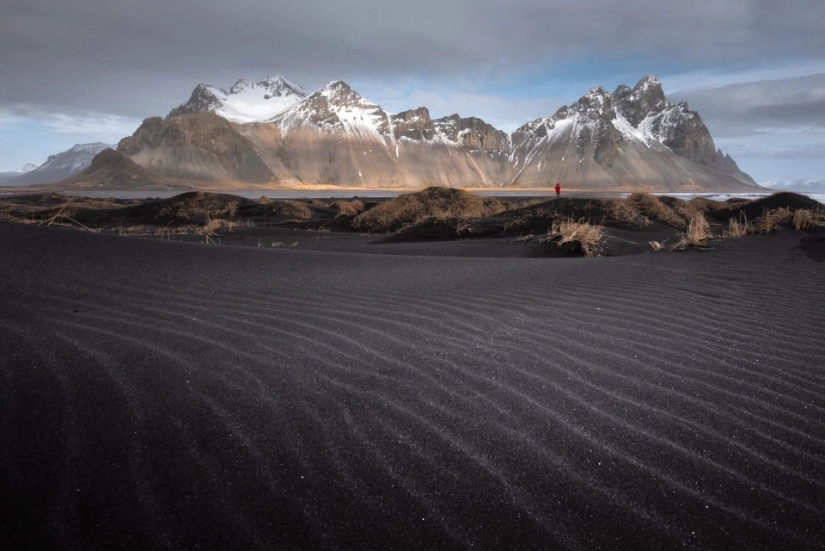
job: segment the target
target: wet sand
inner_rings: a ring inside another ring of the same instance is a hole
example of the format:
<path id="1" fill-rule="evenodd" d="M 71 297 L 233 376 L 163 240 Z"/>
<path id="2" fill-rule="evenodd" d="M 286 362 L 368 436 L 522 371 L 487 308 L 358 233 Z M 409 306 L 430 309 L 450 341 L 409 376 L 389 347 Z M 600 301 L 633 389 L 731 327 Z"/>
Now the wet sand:
<path id="1" fill-rule="evenodd" d="M 720 242 L 714 250 L 590 259 L 504 258 L 505 243 L 462 256 L 460 246 L 484 247 L 484 242 L 364 244 L 351 234 L 338 249 L 226 247 L 115 236 L 0 222 L 0 540 L 19 548 L 373 549 L 378 548 L 574 549 L 665 548 L 815 549 L 825 547 L 825 395 L 825 270 L 823 233 L 787 232 Z"/>

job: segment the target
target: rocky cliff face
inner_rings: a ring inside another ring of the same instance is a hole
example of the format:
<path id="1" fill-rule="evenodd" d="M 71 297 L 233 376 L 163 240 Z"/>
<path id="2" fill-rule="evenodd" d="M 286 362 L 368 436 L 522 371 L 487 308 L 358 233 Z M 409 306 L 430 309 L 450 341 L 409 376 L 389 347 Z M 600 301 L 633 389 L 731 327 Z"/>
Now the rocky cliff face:
<path id="1" fill-rule="evenodd" d="M 154 173 L 167 178 L 196 180 L 241 181 L 253 183 L 270 182 L 271 172 L 261 160 L 255 146 L 239 133 L 235 126 L 223 118 L 212 113 L 205 112 L 177 116 L 166 120 L 156 117 L 146 119 L 133 136 L 125 138 L 118 144 L 117 151 L 132 158 L 135 162 Z"/>
<path id="2" fill-rule="evenodd" d="M 499 181 L 501 144 L 506 142 L 508 136 L 478 119 L 463 119 L 457 116 L 433 120 L 425 107 L 391 115 L 377 105 L 367 100 L 342 81 L 333 81 L 299 103 L 262 124 L 246 125 L 240 131 L 257 145 L 276 180 L 286 182 L 305 182 L 368 187 L 404 187 L 435 183 L 470 186 L 493 186 Z"/>
<path id="3" fill-rule="evenodd" d="M 393 114 L 367 100 L 342 81 L 333 81 L 309 96 L 280 77 L 251 83 L 240 81 L 227 92 L 200 84 L 188 102 L 172 112 L 167 119 L 147 119 L 133 136 L 122 141 L 117 149 L 154 173 L 173 178 L 246 181 L 255 183 L 278 182 L 284 185 L 303 183 L 374 187 L 407 187 L 430 183 L 464 187 L 546 187 L 557 183 L 576 188 L 651 188 L 681 190 L 730 189 L 756 185 L 729 157 L 719 152 L 701 118 L 684 103 L 669 103 L 657 78 L 647 76 L 633 87 L 619 86 L 612 94 L 597 86 L 572 105 L 562 107 L 553 116 L 526 123 L 510 136 L 478 118 L 452 115 L 434 120 L 425 106 Z M 261 118 L 262 111 L 247 110 L 245 117 L 257 122 L 238 125 L 227 122 L 241 105 L 239 98 L 256 97 L 264 92 L 270 102 L 276 95 L 291 104 L 271 117 Z"/>
<path id="4" fill-rule="evenodd" d="M 106 148 L 97 154 L 87 168 L 63 181 L 63 184 L 93 186 L 97 189 L 101 188 L 114 190 L 167 188 L 172 187 L 167 180 L 146 170 L 127 156 L 110 148 Z"/>
<path id="5" fill-rule="evenodd" d="M 555 181 L 563 181 L 575 186 L 600 188 L 646 186 L 679 189 L 732 188 L 756 184 L 729 161 L 722 162 L 708 130 L 697 113 L 690 111 L 686 103 L 674 105 L 666 99 L 659 81 L 654 77 L 645 77 L 632 88 L 620 86 L 611 94 L 600 87 L 592 89 L 575 104 L 562 107 L 552 117 L 536 120 L 521 127 L 512 136 L 513 149 L 510 158 L 511 184 L 529 187 L 547 185 Z"/>

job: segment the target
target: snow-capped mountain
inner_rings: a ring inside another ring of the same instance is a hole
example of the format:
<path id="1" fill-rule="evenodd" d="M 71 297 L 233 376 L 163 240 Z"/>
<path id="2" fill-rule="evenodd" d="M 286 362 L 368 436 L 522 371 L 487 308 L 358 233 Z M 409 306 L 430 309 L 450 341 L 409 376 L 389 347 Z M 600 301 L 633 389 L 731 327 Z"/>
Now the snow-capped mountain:
<path id="1" fill-rule="evenodd" d="M 804 193 L 825 193 L 825 180 L 820 180 L 799 179 L 795 180 L 788 180 L 770 181 L 762 182 L 761 185 L 775 190 L 790 191 L 794 191 Z"/>
<path id="2" fill-rule="evenodd" d="M 284 136 L 288 135 L 291 129 L 309 126 L 328 131 L 338 131 L 348 135 L 380 140 L 391 125 L 390 116 L 378 105 L 366 100 L 343 81 L 338 80 L 329 83 L 299 103 L 291 107 L 268 121 L 279 126 Z"/>
<path id="3" fill-rule="evenodd" d="M 464 182 L 468 185 L 490 186 L 495 184 L 500 161 L 496 156 L 509 146 L 508 135 L 477 119 L 463 119 L 457 115 L 433 120 L 425 106 L 393 115 L 362 96 L 345 83 L 339 80 L 329 83 L 302 101 L 262 124 L 243 126 L 240 131 L 258 145 L 261 150 L 275 153 L 260 155 L 278 180 L 387 187 L 417 185 L 423 182 Z"/>
<path id="4" fill-rule="evenodd" d="M 560 108 L 552 117 L 536 120 L 517 129 L 512 136 L 513 147 L 509 161 L 513 176 L 509 184 L 525 186 L 542 185 L 552 181 L 564 181 L 587 187 L 618 187 L 628 185 L 660 186 L 665 182 L 680 189 L 756 185 L 750 177 L 740 171 L 733 160 L 717 150 L 708 130 L 697 113 L 689 110 L 687 103 L 672 104 L 666 99 L 659 81 L 652 75 L 641 80 L 632 88 L 620 85 L 611 95 L 601 87 L 593 88 L 573 105 Z"/>
<path id="5" fill-rule="evenodd" d="M 199 84 L 188 102 L 172 111 L 166 119 L 148 118 L 134 135 L 121 141 L 117 150 L 146 169 L 167 178 L 293 184 L 325 184 L 379 188 L 417 186 L 428 182 L 461 187 L 547 187 L 559 182 L 568 187 L 605 189 L 634 188 L 682 190 L 738 190 L 756 186 L 749 176 L 741 172 L 732 158 L 718 150 L 701 118 L 684 103 L 672 104 L 665 96 L 660 82 L 653 76 L 641 79 L 634 87 L 620 86 L 612 93 L 595 87 L 573 105 L 560 108 L 553 116 L 529 122 L 509 135 L 477 118 L 453 115 L 433 120 L 426 106 L 392 114 L 360 95 L 342 80 L 332 81 L 310 95 L 280 76 L 252 82 L 240 80 L 229 92 Z"/>
<path id="6" fill-rule="evenodd" d="M 32 163 L 27 163 L 13 172 L 20 174 L 23 174 L 28 173 L 38 168 L 38 165 L 36 165 Z"/>
<path id="7" fill-rule="evenodd" d="M 194 89 L 189 100 L 171 111 L 167 118 L 187 113 L 213 112 L 234 123 L 261 122 L 271 118 L 305 98 L 308 92 L 280 75 L 276 75 L 252 81 L 238 80 L 228 91 L 212 85 L 200 84 Z"/>
<path id="8" fill-rule="evenodd" d="M 427 108 L 423 107 L 394 114 L 387 113 L 380 106 L 365 99 L 346 83 L 339 80 L 329 83 L 302 101 L 267 122 L 278 126 L 284 138 L 297 128 L 320 130 L 324 132 L 380 142 L 393 147 L 400 141 L 440 143 L 454 147 L 465 147 L 471 150 L 499 151 L 509 148 L 509 136 L 477 118 L 462 118 L 456 114 L 433 120 Z"/>
<path id="9" fill-rule="evenodd" d="M 0 172 L 0 185 L 4 185 L 13 180 L 37 168 L 37 165 L 31 163 L 27 163 L 27 164 L 17 169 L 12 171 L 8 171 Z"/>
<path id="10" fill-rule="evenodd" d="M 41 165 L 30 170 L 31 165 L 27 165 L 20 170 L 28 169 L 5 183 L 7 185 L 45 184 L 58 182 L 87 168 L 91 163 L 93 158 L 102 150 L 112 146 L 108 144 L 96 142 L 97 143 L 77 144 L 68 150 L 51 156 Z"/>

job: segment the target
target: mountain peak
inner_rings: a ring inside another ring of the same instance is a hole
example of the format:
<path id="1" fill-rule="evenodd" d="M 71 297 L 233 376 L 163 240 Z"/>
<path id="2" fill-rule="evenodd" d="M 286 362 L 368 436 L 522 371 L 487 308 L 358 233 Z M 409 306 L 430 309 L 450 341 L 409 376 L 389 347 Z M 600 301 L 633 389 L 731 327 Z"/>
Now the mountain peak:
<path id="1" fill-rule="evenodd" d="M 239 124 L 265 121 L 304 99 L 308 95 L 304 89 L 288 80 L 281 75 L 277 74 L 250 81 L 240 79 L 227 91 L 221 88 L 206 84 L 196 86 L 187 102 L 172 110 L 167 118 L 189 113 L 212 112 L 228 120 Z"/>
<path id="2" fill-rule="evenodd" d="M 330 98 L 345 96 L 356 96 L 361 99 L 361 95 L 356 92 L 343 80 L 335 80 L 329 82 L 315 93 Z"/>
<path id="3" fill-rule="evenodd" d="M 100 142 L 92 142 L 94 143 L 76 144 L 67 151 L 73 153 L 82 153 L 90 151 L 94 151 L 96 154 L 104 149 L 111 147 L 110 145 Z"/>
<path id="4" fill-rule="evenodd" d="M 290 91 L 294 93 L 306 95 L 305 90 L 300 86 L 291 82 L 280 74 L 262 77 L 252 81 L 248 81 L 244 79 L 239 79 L 229 90 L 230 95 L 240 94 L 248 90 L 255 89 L 260 89 L 273 95 L 281 96 L 286 91 Z"/>
<path id="5" fill-rule="evenodd" d="M 38 167 L 39 166 L 32 163 L 27 163 L 21 167 L 16 170 L 15 172 L 23 174 L 30 172 Z"/>
<path id="6" fill-rule="evenodd" d="M 645 89 L 651 87 L 661 87 L 661 83 L 655 75 L 648 75 L 639 80 L 633 89 Z"/>

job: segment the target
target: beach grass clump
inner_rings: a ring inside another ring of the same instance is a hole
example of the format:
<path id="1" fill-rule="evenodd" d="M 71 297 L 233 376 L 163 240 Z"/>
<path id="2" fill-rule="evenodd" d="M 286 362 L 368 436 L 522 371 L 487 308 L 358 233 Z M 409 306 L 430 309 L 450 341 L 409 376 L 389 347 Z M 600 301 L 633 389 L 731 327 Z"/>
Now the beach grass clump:
<path id="1" fill-rule="evenodd" d="M 689 221 L 686 232 L 682 233 L 680 241 L 671 247 L 671 250 L 684 250 L 688 248 L 701 248 L 706 246 L 708 241 L 714 238 L 714 236 L 704 214 L 697 212 Z"/>
<path id="2" fill-rule="evenodd" d="M 723 237 L 737 239 L 743 236 L 755 232 L 753 225 L 748 221 L 744 212 L 740 212 L 740 216 L 739 219 L 735 218 L 730 218 L 728 222 L 728 229 L 723 233 Z"/>
<path id="3" fill-rule="evenodd" d="M 658 221 L 678 229 L 685 229 L 687 225 L 686 221 L 692 218 L 695 210 L 684 207 L 681 215 L 672 208 L 667 205 L 658 197 L 646 192 L 633 192 L 625 200 L 628 204 L 634 208 L 642 215 L 651 220 Z"/>
<path id="4" fill-rule="evenodd" d="M 808 209 L 796 209 L 793 214 L 792 223 L 796 230 L 814 230 L 820 227 L 825 227 L 825 212 L 819 211 L 815 211 Z"/>
<path id="5" fill-rule="evenodd" d="M 609 199 L 604 201 L 607 213 L 617 222 L 639 229 L 643 229 L 651 224 L 651 220 L 640 212 L 635 203 L 627 199 Z"/>
<path id="6" fill-rule="evenodd" d="M 290 221 L 307 221 L 312 219 L 312 209 L 304 202 L 284 199 L 275 201 L 267 206 L 269 210 L 284 217 Z"/>
<path id="7" fill-rule="evenodd" d="M 335 201 L 330 205 L 334 208 L 338 210 L 338 214 L 335 216 L 356 216 L 364 212 L 365 208 L 363 201 L 356 199 L 351 200 L 345 200 Z"/>
<path id="8" fill-rule="evenodd" d="M 754 220 L 754 228 L 757 234 L 769 234 L 781 229 L 782 224 L 790 223 L 793 219 L 793 213 L 788 207 L 781 207 L 769 210 L 763 207 L 762 215 Z"/>
<path id="9" fill-rule="evenodd" d="M 498 199 L 477 196 L 463 190 L 443 187 L 429 187 L 419 192 L 402 195 L 378 205 L 360 214 L 351 223 L 356 230 L 370 232 L 380 232 L 395 231 L 411 224 L 418 224 L 429 220 L 470 219 L 494 215 L 504 210 L 504 206 Z"/>
<path id="10" fill-rule="evenodd" d="M 183 221 L 200 222 L 205 222 L 207 217 L 212 218 L 228 218 L 238 216 L 240 209 L 240 202 L 239 198 L 229 195 L 197 191 L 185 193 L 170 199 L 158 210 L 158 218 L 172 218 Z"/>
<path id="11" fill-rule="evenodd" d="M 580 252 L 589 257 L 601 256 L 604 252 L 604 231 L 602 226 L 589 223 L 583 220 L 575 221 L 570 219 L 555 221 L 549 233 L 539 242 L 555 241 L 560 247 L 567 246 L 574 252 Z"/>

